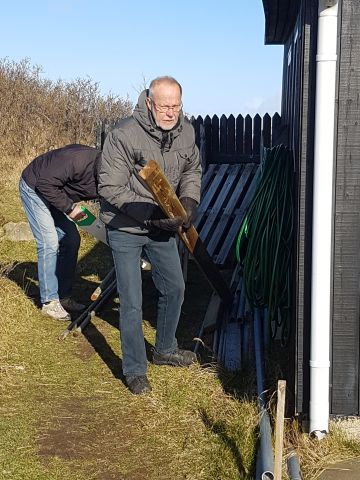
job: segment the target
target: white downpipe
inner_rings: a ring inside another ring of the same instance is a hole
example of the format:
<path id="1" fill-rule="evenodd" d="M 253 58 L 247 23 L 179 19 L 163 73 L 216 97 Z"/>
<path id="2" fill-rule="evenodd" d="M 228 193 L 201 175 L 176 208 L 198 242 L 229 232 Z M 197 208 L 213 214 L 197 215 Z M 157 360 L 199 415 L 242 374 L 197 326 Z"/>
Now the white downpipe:
<path id="1" fill-rule="evenodd" d="M 318 32 L 316 66 L 315 134 L 314 163 L 313 224 L 311 324 L 310 379 L 310 432 L 321 438 L 329 430 L 329 383 L 330 349 L 331 277 L 333 202 L 334 139 L 336 66 L 337 56 L 337 24 L 338 0 L 319 0 Z"/>

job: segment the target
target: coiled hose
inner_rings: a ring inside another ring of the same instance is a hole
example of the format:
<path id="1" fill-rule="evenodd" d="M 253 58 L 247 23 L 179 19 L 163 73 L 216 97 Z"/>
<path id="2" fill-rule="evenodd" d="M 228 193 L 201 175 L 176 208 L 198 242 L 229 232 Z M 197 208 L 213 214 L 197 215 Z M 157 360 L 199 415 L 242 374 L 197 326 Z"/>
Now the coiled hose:
<path id="1" fill-rule="evenodd" d="M 271 328 L 272 338 L 276 338 L 278 329 L 281 328 L 281 343 L 286 344 L 290 331 L 291 295 L 293 224 L 294 213 L 293 196 L 294 168 L 292 153 L 285 145 L 279 145 L 269 149 L 264 149 L 260 175 L 254 196 L 240 229 L 236 246 L 236 259 L 241 263 L 246 297 L 252 307 L 268 309 L 268 316 Z"/>

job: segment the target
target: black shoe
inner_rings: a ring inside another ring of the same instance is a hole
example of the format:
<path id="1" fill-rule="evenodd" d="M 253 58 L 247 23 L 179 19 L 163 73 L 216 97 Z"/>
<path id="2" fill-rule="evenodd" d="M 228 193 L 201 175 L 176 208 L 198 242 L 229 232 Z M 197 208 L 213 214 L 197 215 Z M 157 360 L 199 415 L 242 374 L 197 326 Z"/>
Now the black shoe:
<path id="1" fill-rule="evenodd" d="M 75 313 L 79 313 L 83 312 L 86 308 L 86 306 L 82 304 L 77 302 L 69 297 L 66 298 L 59 299 L 62 306 L 66 311 Z"/>
<path id="2" fill-rule="evenodd" d="M 173 352 L 161 354 L 155 350 L 153 352 L 153 363 L 157 365 L 170 365 L 174 366 L 185 367 L 197 362 L 197 357 L 195 353 L 188 350 L 184 350 L 178 349 Z"/>
<path id="3" fill-rule="evenodd" d="M 126 383 L 131 393 L 135 395 L 143 394 L 148 393 L 152 390 L 151 386 L 146 376 L 126 376 L 125 379 L 126 379 Z"/>

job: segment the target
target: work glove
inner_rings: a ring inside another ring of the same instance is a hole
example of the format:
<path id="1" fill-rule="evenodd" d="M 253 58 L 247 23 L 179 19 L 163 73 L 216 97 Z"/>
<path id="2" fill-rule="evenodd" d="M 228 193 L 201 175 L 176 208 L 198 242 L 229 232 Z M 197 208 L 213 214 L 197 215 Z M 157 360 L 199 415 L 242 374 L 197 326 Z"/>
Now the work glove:
<path id="1" fill-rule="evenodd" d="M 197 209 L 198 205 L 196 201 L 193 199 L 189 197 L 181 197 L 180 201 L 185 210 L 187 215 L 187 219 L 184 221 L 183 226 L 186 229 L 188 229 L 192 223 L 193 223 L 197 216 Z"/>
<path id="2" fill-rule="evenodd" d="M 144 223 L 145 227 L 149 229 L 156 228 L 167 231 L 171 231 L 173 232 L 177 231 L 179 227 L 183 226 L 184 220 L 180 217 L 177 217 L 173 218 L 165 218 L 159 219 L 145 220 Z"/>

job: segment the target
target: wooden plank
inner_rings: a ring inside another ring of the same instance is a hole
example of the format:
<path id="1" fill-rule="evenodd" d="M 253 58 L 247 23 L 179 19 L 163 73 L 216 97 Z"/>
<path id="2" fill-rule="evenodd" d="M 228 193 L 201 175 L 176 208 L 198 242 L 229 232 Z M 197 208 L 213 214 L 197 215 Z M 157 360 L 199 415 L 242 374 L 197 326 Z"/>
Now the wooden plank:
<path id="1" fill-rule="evenodd" d="M 179 228 L 177 233 L 180 238 L 213 288 L 219 295 L 224 302 L 232 302 L 232 294 L 227 284 L 223 278 L 219 270 L 210 257 L 197 232 L 194 226 L 192 225 L 186 230 Z M 178 217 L 186 218 L 186 213 L 168 180 L 156 161 L 151 160 L 140 170 L 139 175 L 142 179 L 158 204 L 162 209 L 167 217 L 171 218 Z"/>
<path id="2" fill-rule="evenodd" d="M 227 146 L 226 153 L 231 154 L 235 153 L 235 119 L 233 115 L 228 116 L 227 125 Z"/>
<path id="3" fill-rule="evenodd" d="M 210 162 L 211 154 L 211 119 L 209 115 L 206 115 L 204 119 L 205 139 L 206 162 L 207 167 Z"/>
<path id="4" fill-rule="evenodd" d="M 261 119 L 260 115 L 256 114 L 253 121 L 253 148 L 252 152 L 254 156 L 255 154 L 259 155 L 260 151 L 261 130 Z"/>
<path id="5" fill-rule="evenodd" d="M 203 196 L 205 193 L 208 187 L 211 180 L 213 179 L 216 168 L 216 164 L 210 164 L 207 169 L 205 173 L 206 174 L 203 174 L 201 182 L 201 195 Z"/>
<path id="6" fill-rule="evenodd" d="M 219 152 L 219 119 L 216 114 L 212 117 L 211 124 L 211 155 L 215 152 Z"/>
<path id="7" fill-rule="evenodd" d="M 249 180 L 250 179 L 254 169 L 254 165 L 247 164 L 244 169 L 237 183 L 222 215 L 210 240 L 207 245 L 208 252 L 212 257 L 218 249 L 219 243 L 222 238 L 227 231 L 227 229 L 231 220 L 234 216 L 234 209 L 239 203 L 246 187 L 247 187 Z"/>
<path id="8" fill-rule="evenodd" d="M 272 118 L 272 138 L 273 140 L 280 136 L 281 130 L 281 118 L 279 114 L 277 113 L 275 113 Z M 274 144 L 275 143 L 272 143 L 272 147 Z"/>
<path id="9" fill-rule="evenodd" d="M 282 476 L 282 458 L 283 454 L 284 432 L 284 417 L 285 407 L 286 385 L 286 380 L 278 380 L 277 397 L 277 411 L 276 415 L 275 436 L 275 442 L 274 465 L 274 472 L 275 480 L 281 480 Z"/>
<path id="10" fill-rule="evenodd" d="M 227 153 L 227 119 L 225 115 L 223 114 L 220 119 L 220 136 L 219 151 L 223 153 Z"/>
<path id="11" fill-rule="evenodd" d="M 233 186 L 238 175 L 239 171 L 241 171 L 241 166 L 233 165 L 228 167 L 227 173 L 227 177 L 224 184 L 221 189 L 218 196 L 216 198 L 215 202 L 208 215 L 204 224 L 199 232 L 199 234 L 203 242 L 207 243 L 208 237 L 214 229 L 215 224 L 224 207 L 233 188 Z"/>
<path id="12" fill-rule="evenodd" d="M 271 148 L 271 119 L 270 114 L 266 113 L 263 118 L 263 127 L 262 132 L 263 146 L 267 148 Z"/>
<path id="13" fill-rule="evenodd" d="M 195 132 L 196 143 L 199 149 L 200 149 L 200 126 L 203 122 L 203 120 L 201 116 L 199 116 L 195 119 L 193 124 Z"/>
<path id="14" fill-rule="evenodd" d="M 255 190 L 256 184 L 260 169 L 258 169 L 250 185 L 238 211 L 227 235 L 226 240 L 223 245 L 216 259 L 215 260 L 218 265 L 224 265 L 234 245 L 237 236 L 239 232 L 240 226 L 245 216 Z"/>
<path id="15" fill-rule="evenodd" d="M 203 124 L 204 123 L 200 124 L 200 140 L 199 151 L 201 164 L 202 172 L 204 173 L 207 169 L 206 147 L 205 128 Z"/>
<path id="16" fill-rule="evenodd" d="M 300 131 L 299 145 L 288 145 L 294 150 L 297 176 L 295 183 L 296 187 L 295 193 L 298 199 L 294 203 L 298 205 L 295 220 L 297 227 L 296 247 L 294 251 L 298 255 L 294 262 L 297 266 L 293 281 L 294 285 L 294 322 L 297 326 L 294 339 L 295 360 L 294 364 L 296 371 L 288 375 L 288 386 L 289 390 L 296 393 L 296 399 L 295 411 L 306 414 L 309 410 L 310 385 L 310 369 L 309 365 L 310 351 L 311 284 L 311 247 L 312 197 L 314 122 L 314 112 L 316 84 L 316 66 L 313 58 L 317 43 L 316 27 L 318 19 L 318 11 L 316 3 L 308 0 L 301 6 L 301 17 L 299 23 L 299 47 L 298 54 L 301 58 L 301 67 L 298 73 L 300 79 L 299 90 L 294 93 L 301 98 L 301 108 L 300 115 L 301 121 L 299 125 Z M 289 95 L 283 83 L 282 102 Z M 283 79 L 286 75 L 285 61 Z M 272 139 L 272 144 L 276 143 Z"/>
<path id="17" fill-rule="evenodd" d="M 244 153 L 250 155 L 252 154 L 252 133 L 253 135 L 252 126 L 252 119 L 250 115 L 246 115 L 245 120 L 245 127 L 244 148 Z"/>
<path id="18" fill-rule="evenodd" d="M 198 209 L 198 213 L 197 218 L 195 224 L 196 228 L 200 224 L 204 216 L 207 212 L 209 208 L 210 204 L 211 204 L 216 200 L 214 200 L 220 189 L 224 180 L 226 172 L 228 168 L 228 165 L 221 165 L 214 179 L 210 185 L 202 199 Z"/>
<path id="19" fill-rule="evenodd" d="M 198 337 L 193 339 L 197 342 L 194 349 L 195 354 L 198 350 L 200 344 L 203 344 L 202 337 L 203 333 L 213 329 L 216 326 L 219 313 L 222 303 L 221 299 L 217 293 L 213 292 L 205 314 L 204 319 L 202 323 Z"/>
<path id="20" fill-rule="evenodd" d="M 242 115 L 238 115 L 236 119 L 236 142 L 235 147 L 236 153 L 241 154 L 245 153 L 244 152 L 244 120 Z"/>

